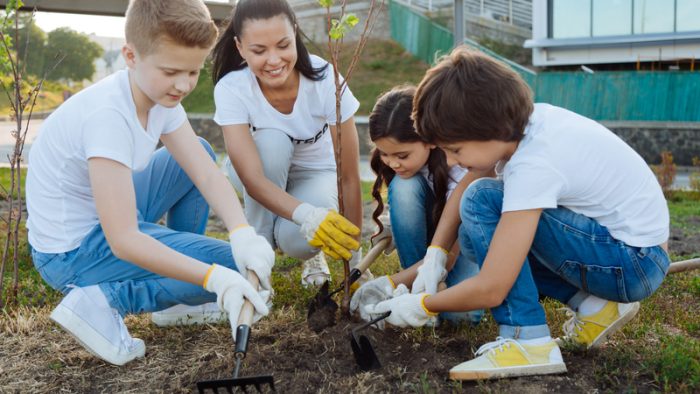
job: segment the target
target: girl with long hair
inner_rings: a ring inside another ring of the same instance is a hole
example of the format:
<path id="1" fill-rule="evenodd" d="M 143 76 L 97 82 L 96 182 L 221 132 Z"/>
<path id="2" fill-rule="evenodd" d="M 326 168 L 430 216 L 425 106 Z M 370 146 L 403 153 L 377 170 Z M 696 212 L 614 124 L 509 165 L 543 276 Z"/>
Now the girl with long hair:
<path id="1" fill-rule="evenodd" d="M 388 188 L 388 207 L 391 231 L 403 271 L 395 275 L 382 277 L 369 282 L 360 288 L 352 300 L 351 309 L 357 310 L 364 315 L 362 305 L 379 302 L 375 297 L 390 298 L 396 285 L 403 283 L 415 292 L 436 293 L 439 282 L 445 280 L 447 287 L 452 286 L 478 273 L 478 266 L 460 257 L 457 245 L 449 252 L 436 240 L 451 237 L 450 246 L 454 243 L 459 216 L 457 210 L 459 199 L 464 188 L 458 186 L 462 181 L 467 182 L 467 170 L 447 160 L 443 151 L 434 145 L 427 143 L 415 132 L 411 115 L 415 86 L 405 86 L 392 89 L 378 99 L 369 118 L 369 135 L 375 146 L 371 158 L 371 167 L 377 176 L 372 189 L 372 194 L 378 205 L 372 215 L 380 230 L 374 238 L 381 236 L 385 226 L 379 218 L 385 209 L 381 193 L 384 188 Z M 444 314 L 443 317 L 452 320 L 466 320 L 477 323 L 481 317 L 481 311 L 474 311 L 468 314 Z M 437 226 L 444 221 L 453 224 Z M 453 202 L 447 206 L 448 199 Z"/>

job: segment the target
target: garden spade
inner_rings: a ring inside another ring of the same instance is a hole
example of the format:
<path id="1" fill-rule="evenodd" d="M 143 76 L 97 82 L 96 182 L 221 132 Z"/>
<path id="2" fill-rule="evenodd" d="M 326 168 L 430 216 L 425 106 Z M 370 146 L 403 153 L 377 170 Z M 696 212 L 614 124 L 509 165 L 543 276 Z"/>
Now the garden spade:
<path id="1" fill-rule="evenodd" d="M 337 290 L 329 291 L 329 283 L 326 281 L 317 294 L 311 300 L 308 306 L 307 321 L 309 328 L 313 331 L 318 333 L 335 324 L 335 314 L 338 308 L 338 304 L 332 299 L 333 295 L 344 289 L 344 283 Z M 350 286 L 357 281 L 378 256 L 383 251 L 387 249 L 391 244 L 392 240 L 389 236 L 378 241 L 367 253 L 358 265 L 351 270 L 349 274 L 348 285 Z"/>
<path id="2" fill-rule="evenodd" d="M 238 322 L 234 355 L 236 361 L 233 378 L 216 380 L 202 381 L 196 383 L 200 394 L 206 393 L 208 389 L 215 393 L 229 393 L 233 393 L 237 391 L 247 393 L 251 386 L 255 387 L 256 391 L 262 393 L 265 388 L 269 386 L 269 390 L 264 390 L 275 392 L 273 376 L 269 375 L 263 375 L 244 377 L 239 377 L 239 372 L 242 361 L 246 356 L 248 344 L 250 336 L 250 328 L 253 321 L 254 311 L 254 307 L 250 302 L 246 300 L 242 307 Z M 253 271 L 248 271 L 248 279 L 256 290 L 259 283 L 258 278 Z"/>
<path id="3" fill-rule="evenodd" d="M 350 337 L 352 350 L 357 364 L 362 371 L 366 371 L 381 368 L 381 364 L 376 354 L 368 337 L 364 335 L 358 335 L 358 332 L 375 323 L 389 316 L 392 312 L 386 312 L 368 322 L 366 322 L 352 330 Z"/>

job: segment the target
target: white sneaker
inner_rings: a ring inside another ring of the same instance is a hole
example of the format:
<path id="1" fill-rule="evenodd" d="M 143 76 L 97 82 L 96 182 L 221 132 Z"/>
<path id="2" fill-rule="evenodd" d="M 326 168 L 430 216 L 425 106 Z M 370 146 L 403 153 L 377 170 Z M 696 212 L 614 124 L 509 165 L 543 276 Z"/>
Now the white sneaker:
<path id="1" fill-rule="evenodd" d="M 322 286 L 325 281 L 330 281 L 331 277 L 329 268 L 322 252 L 320 252 L 313 257 L 303 262 L 303 270 L 301 276 L 301 282 L 302 286 L 307 287 L 315 286 L 318 287 Z"/>
<path id="2" fill-rule="evenodd" d="M 97 285 L 85 287 L 75 287 L 70 292 L 52 312 L 50 317 L 72 336 L 92 354 L 112 364 L 122 365 L 134 359 L 145 355 L 145 343 L 140 339 L 131 337 L 119 313 L 109 305 L 105 296 Z"/>
<path id="3" fill-rule="evenodd" d="M 206 324 L 212 324 L 228 321 L 228 314 L 220 310 L 216 302 L 212 302 L 193 306 L 182 304 L 176 305 L 158 312 L 153 312 L 151 319 L 155 325 L 162 327 L 181 325 Z"/>

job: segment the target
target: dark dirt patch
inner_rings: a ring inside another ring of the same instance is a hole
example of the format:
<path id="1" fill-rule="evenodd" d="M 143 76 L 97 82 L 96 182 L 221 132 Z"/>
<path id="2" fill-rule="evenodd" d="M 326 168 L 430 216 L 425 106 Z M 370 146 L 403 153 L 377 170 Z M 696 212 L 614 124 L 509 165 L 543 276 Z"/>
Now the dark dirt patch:
<path id="1" fill-rule="evenodd" d="M 676 227 L 671 227 L 669 242 L 669 251 L 677 255 L 690 255 L 700 253 L 700 231 L 689 231 L 685 229 Z M 683 220 L 684 222 L 689 228 L 700 229 L 700 216 L 691 216 Z"/>

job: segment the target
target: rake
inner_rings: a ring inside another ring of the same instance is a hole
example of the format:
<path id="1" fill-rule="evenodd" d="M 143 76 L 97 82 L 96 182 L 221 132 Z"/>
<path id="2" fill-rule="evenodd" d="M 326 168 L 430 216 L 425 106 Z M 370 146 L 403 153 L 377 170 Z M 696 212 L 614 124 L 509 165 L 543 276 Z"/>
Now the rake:
<path id="1" fill-rule="evenodd" d="M 233 378 L 225 379 L 202 381 L 197 382 L 197 387 L 200 394 L 203 394 L 210 390 L 214 393 L 219 393 L 219 389 L 226 393 L 234 393 L 238 389 L 246 394 L 251 386 L 255 387 L 256 391 L 262 393 L 264 388 L 269 386 L 271 392 L 275 392 L 273 376 L 269 375 L 263 375 L 244 377 L 238 377 L 242 361 L 246 356 L 254 313 L 254 308 L 252 304 L 246 300 L 243 305 L 239 318 L 236 334 L 236 340 L 234 354 L 236 361 Z M 260 281 L 253 271 L 248 271 L 248 279 L 256 290 Z"/>

